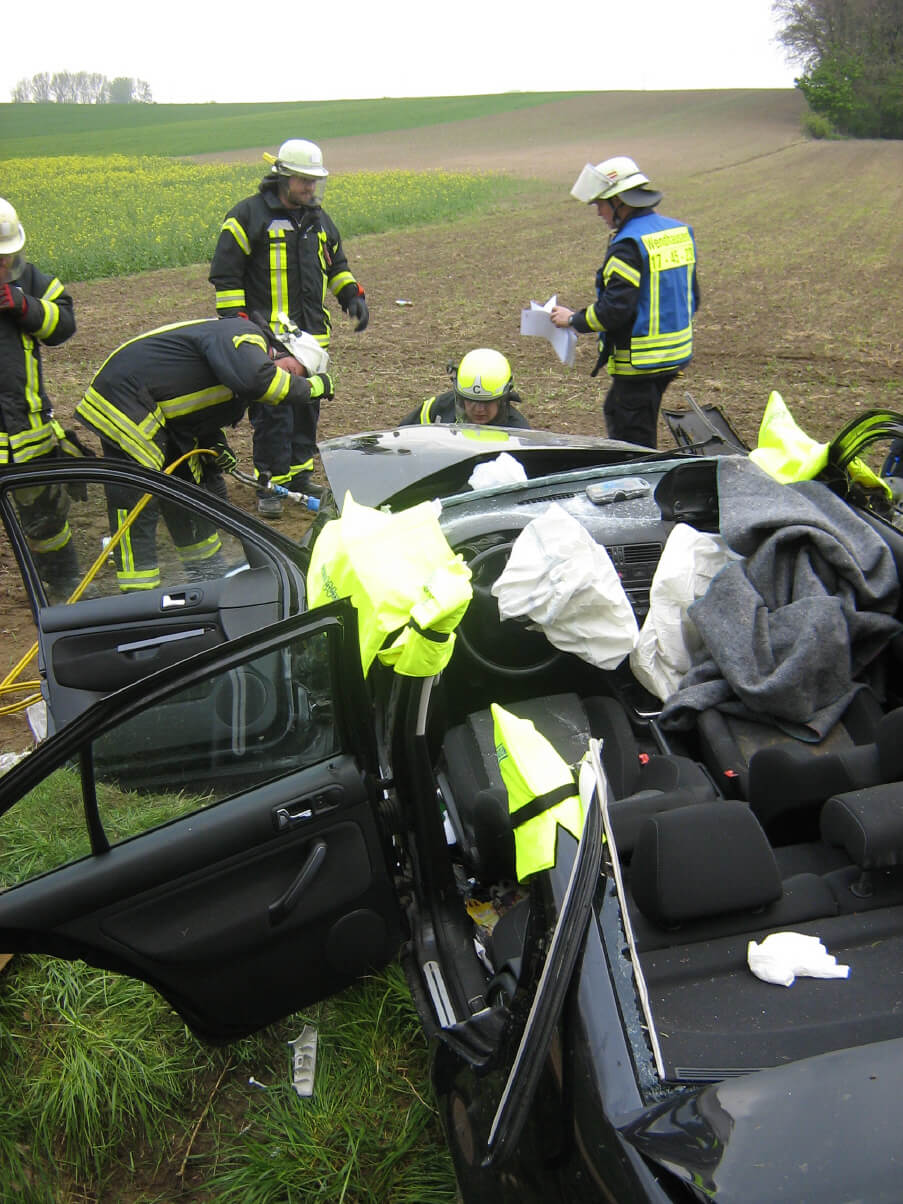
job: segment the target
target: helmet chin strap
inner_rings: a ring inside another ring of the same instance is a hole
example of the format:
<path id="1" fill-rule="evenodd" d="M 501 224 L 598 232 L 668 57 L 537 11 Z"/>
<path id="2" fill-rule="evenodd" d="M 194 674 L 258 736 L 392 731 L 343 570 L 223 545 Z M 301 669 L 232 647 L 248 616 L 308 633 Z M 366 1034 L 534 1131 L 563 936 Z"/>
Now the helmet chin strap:
<path id="1" fill-rule="evenodd" d="M 619 197 L 612 198 L 612 209 L 616 227 L 619 230 L 630 215 L 630 207 L 621 201 Z"/>

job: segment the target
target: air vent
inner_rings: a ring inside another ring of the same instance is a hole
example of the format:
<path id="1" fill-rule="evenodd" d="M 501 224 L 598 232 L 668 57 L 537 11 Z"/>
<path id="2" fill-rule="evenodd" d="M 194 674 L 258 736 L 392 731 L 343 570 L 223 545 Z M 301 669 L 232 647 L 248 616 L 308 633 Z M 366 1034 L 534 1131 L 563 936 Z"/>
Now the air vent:
<path id="1" fill-rule="evenodd" d="M 544 494 L 540 497 L 534 497 L 518 499 L 517 504 L 518 507 L 533 507 L 539 505 L 546 506 L 549 502 L 556 501 L 562 501 L 582 497 L 585 493 L 585 489 L 567 489 L 569 490 L 552 491 Z"/>

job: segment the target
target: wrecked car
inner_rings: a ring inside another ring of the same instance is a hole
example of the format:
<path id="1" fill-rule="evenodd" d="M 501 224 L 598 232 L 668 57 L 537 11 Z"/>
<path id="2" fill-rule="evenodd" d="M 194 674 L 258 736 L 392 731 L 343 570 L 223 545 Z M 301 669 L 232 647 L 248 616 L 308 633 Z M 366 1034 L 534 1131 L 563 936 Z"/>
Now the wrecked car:
<path id="1" fill-rule="evenodd" d="M 897 431 L 887 416 L 841 440 L 819 478 L 783 485 L 708 415 L 672 417 L 677 448 L 656 452 L 603 439 L 459 427 L 418 427 L 341 437 L 320 446 L 331 492 L 303 545 L 198 488 L 110 460 L 12 468 L 0 478 L 0 510 L 33 609 L 49 737 L 0 781 L 0 947 L 76 959 L 148 981 L 201 1037 L 223 1043 L 339 990 L 399 955 L 433 1052 L 433 1082 L 464 1202 L 896 1199 L 899 1193 L 897 1094 L 903 1063 L 903 711 L 900 669 L 902 537 L 886 494 L 863 485 L 849 467 L 869 442 Z M 321 590 L 323 547 L 354 508 L 363 511 L 390 579 L 403 544 L 391 520 L 415 512 L 447 545 L 459 593 L 437 621 L 410 618 L 374 638 L 372 620 L 383 604 Z M 160 509 L 178 507 L 219 536 L 215 575 L 188 569 L 159 525 L 160 587 L 122 593 L 107 548 L 106 491 L 127 485 L 148 493 Z M 72 603 L 50 597 L 17 516 L 17 499 L 49 481 L 80 487 L 70 518 L 83 566 L 100 561 L 90 586 Z M 40 797 L 55 799 L 60 848 L 18 845 L 8 823 Z M 159 799 L 159 823 L 136 830 L 128 804 L 135 791 Z M 523 477 L 470 484 L 504 452 Z M 783 952 L 766 939 L 787 932 L 812 939 Z M 400 657 L 424 655 L 427 672 L 397 671 Z"/>

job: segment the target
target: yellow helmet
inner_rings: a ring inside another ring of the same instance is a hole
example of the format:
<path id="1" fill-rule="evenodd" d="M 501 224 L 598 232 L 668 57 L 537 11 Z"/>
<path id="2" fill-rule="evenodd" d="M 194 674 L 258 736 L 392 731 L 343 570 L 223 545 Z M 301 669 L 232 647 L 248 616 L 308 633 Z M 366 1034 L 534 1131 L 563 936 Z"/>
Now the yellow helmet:
<path id="1" fill-rule="evenodd" d="M 506 357 L 497 351 L 487 348 L 480 348 L 471 351 L 464 356 L 457 368 L 455 380 L 455 395 L 461 401 L 467 400 L 480 402 L 505 400 L 511 391 L 513 382 L 510 365 Z"/>

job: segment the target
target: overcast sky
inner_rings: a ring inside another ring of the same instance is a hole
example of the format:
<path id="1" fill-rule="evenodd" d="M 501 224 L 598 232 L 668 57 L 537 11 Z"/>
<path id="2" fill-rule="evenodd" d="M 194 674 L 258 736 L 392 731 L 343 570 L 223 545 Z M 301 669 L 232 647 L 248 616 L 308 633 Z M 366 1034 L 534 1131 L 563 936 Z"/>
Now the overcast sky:
<path id="1" fill-rule="evenodd" d="M 472 94 L 513 91 L 792 87 L 794 72 L 775 43 L 770 0 L 642 0 L 616 5 L 499 0 L 457 0 L 452 4 L 431 4 L 426 0 L 343 0 L 278 7 L 241 0 L 154 0 L 140 5 L 124 0 L 46 0 L 29 11 L 20 35 L 8 44 L 0 62 L 0 100 L 7 101 L 16 81 L 42 71 L 87 71 L 146 80 L 157 103 L 236 102 Z"/>

